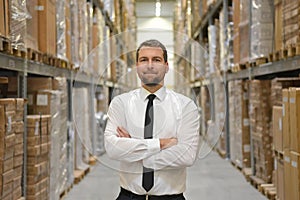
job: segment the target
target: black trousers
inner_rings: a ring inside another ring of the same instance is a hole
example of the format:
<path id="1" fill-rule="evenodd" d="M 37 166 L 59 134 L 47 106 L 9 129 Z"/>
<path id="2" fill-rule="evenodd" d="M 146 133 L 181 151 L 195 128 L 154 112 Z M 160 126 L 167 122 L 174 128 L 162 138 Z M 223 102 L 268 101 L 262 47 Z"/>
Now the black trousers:
<path id="1" fill-rule="evenodd" d="M 119 195 L 116 200 L 146 200 L 146 195 L 138 195 L 126 190 L 122 188 L 121 189 Z M 154 196 L 148 196 L 148 200 L 185 200 L 185 196 L 184 198 L 183 194 L 174 194 L 176 195 L 172 195 Z"/>

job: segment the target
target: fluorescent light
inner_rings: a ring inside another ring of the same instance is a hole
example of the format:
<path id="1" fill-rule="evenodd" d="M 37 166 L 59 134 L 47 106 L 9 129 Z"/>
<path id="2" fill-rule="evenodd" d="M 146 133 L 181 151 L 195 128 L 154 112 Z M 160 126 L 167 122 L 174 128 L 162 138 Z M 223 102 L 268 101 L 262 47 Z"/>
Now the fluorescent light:
<path id="1" fill-rule="evenodd" d="M 156 2 L 156 10 L 155 8 L 156 17 L 160 17 L 161 13 L 161 4 L 159 0 L 157 1 Z"/>

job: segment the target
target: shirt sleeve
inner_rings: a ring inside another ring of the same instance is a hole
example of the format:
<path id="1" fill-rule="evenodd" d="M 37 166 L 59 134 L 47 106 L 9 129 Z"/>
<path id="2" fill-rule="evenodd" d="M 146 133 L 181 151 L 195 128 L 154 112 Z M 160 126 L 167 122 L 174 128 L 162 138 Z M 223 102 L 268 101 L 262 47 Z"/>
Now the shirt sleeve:
<path id="1" fill-rule="evenodd" d="M 151 168 L 155 170 L 168 169 L 172 169 L 188 167 L 192 165 L 195 161 L 197 157 L 198 148 L 199 144 L 199 127 L 200 127 L 198 110 L 195 104 L 191 101 L 183 110 L 181 121 L 179 125 L 177 134 L 178 144 L 169 148 L 162 150 L 158 153 L 147 158 L 143 159 L 143 165 L 148 168 Z"/>
<path id="2" fill-rule="evenodd" d="M 120 97 L 115 97 L 111 102 L 108 112 L 108 119 L 104 135 L 105 143 L 105 148 L 107 153 L 110 158 L 121 161 L 131 162 L 140 161 L 147 157 L 148 157 L 160 151 L 160 146 L 159 139 L 147 139 L 123 138 L 117 137 L 117 127 L 120 126 L 124 127 L 126 130 L 126 121 L 124 111 L 124 104 Z"/>

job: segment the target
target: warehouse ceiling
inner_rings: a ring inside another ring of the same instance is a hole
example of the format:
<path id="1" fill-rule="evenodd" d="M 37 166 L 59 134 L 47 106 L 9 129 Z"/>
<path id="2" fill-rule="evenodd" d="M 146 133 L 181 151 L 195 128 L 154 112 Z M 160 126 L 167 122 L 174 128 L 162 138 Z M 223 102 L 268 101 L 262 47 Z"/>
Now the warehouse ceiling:
<path id="1" fill-rule="evenodd" d="M 155 17 L 156 0 L 137 0 L 136 3 L 136 13 L 137 17 Z M 160 0 L 161 6 L 161 17 L 173 17 L 174 8 L 175 0 Z"/>

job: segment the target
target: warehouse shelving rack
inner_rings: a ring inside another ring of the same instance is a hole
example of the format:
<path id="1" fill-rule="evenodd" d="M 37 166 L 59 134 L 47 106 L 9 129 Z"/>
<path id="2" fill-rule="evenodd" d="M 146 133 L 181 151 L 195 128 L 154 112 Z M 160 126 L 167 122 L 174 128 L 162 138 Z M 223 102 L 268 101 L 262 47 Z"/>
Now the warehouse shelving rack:
<path id="1" fill-rule="evenodd" d="M 66 78 L 67 82 L 68 100 L 68 121 L 71 122 L 73 121 L 72 105 L 72 89 L 77 85 L 80 86 L 90 87 L 90 105 L 94 104 L 92 97 L 95 95 L 96 90 L 95 88 L 99 86 L 103 87 L 107 87 L 111 89 L 120 89 L 123 87 L 128 87 L 122 83 L 118 83 L 110 80 L 106 80 L 101 77 L 96 77 L 92 74 L 87 74 L 83 72 L 73 70 L 64 68 L 60 68 L 31 60 L 2 52 L 0 52 L 0 76 L 16 76 L 18 85 L 18 97 L 21 98 L 27 99 L 27 77 L 31 76 L 46 77 L 62 77 Z M 118 31 L 109 17 L 109 13 L 103 9 L 103 4 L 98 0 L 88 0 L 93 5 L 100 8 L 105 20 L 105 24 L 113 35 L 118 34 Z M 25 142 L 23 147 L 24 151 L 23 177 L 22 182 L 23 186 L 22 191 L 24 197 L 26 198 L 26 187 L 27 183 L 26 179 L 26 170 L 27 162 L 25 158 L 27 157 L 27 146 Z M 121 40 L 117 38 L 117 49 L 123 49 L 125 45 Z M 96 132 L 96 127 L 95 120 L 91 120 L 91 126 L 94 133 Z M 26 124 L 27 107 L 25 104 L 24 109 L 24 124 Z M 90 112 L 91 116 L 95 116 L 95 111 L 93 106 L 89 106 L 91 107 Z M 24 140 L 26 142 L 27 135 L 26 126 L 24 126 Z M 93 145 L 92 153 L 95 153 L 95 141 L 92 137 Z M 76 85 L 74 83 L 76 80 Z"/>
<path id="2" fill-rule="evenodd" d="M 227 71 L 219 73 L 217 76 L 221 77 L 222 81 L 224 85 L 225 93 L 225 100 L 224 105 L 226 106 L 225 121 L 225 131 L 229 134 L 226 134 L 226 159 L 230 159 L 230 145 L 229 122 L 229 113 L 228 82 L 230 81 L 243 79 L 248 80 L 256 79 L 269 80 L 276 77 L 287 76 L 294 77 L 299 76 L 300 70 L 300 56 L 295 56 L 293 57 L 288 57 L 278 61 L 261 64 L 255 67 L 251 67 L 238 71 L 234 73 Z M 213 23 L 213 19 L 217 17 L 222 7 L 224 8 L 224 24 L 228 24 L 228 7 L 232 1 L 230 0 L 217 0 L 208 10 L 208 11 L 202 20 L 200 20 L 195 31 L 192 34 L 192 40 L 195 40 L 201 43 L 204 35 L 207 35 L 207 27 Z M 214 116 L 214 97 L 213 93 L 214 89 L 214 84 L 213 80 L 216 78 L 216 74 L 210 74 L 209 77 L 205 77 L 203 80 L 199 80 L 190 84 L 190 87 L 193 89 L 204 87 L 209 87 L 212 94 L 210 94 L 212 110 L 211 111 L 212 116 Z M 251 143 L 250 145 L 251 153 L 252 172 L 256 171 L 255 170 L 254 165 L 254 157 L 252 139 L 250 139 Z M 188 43 L 184 49 L 184 55 L 188 52 L 189 48 Z M 176 63 L 179 64 L 182 60 L 182 58 L 179 58 Z"/>

